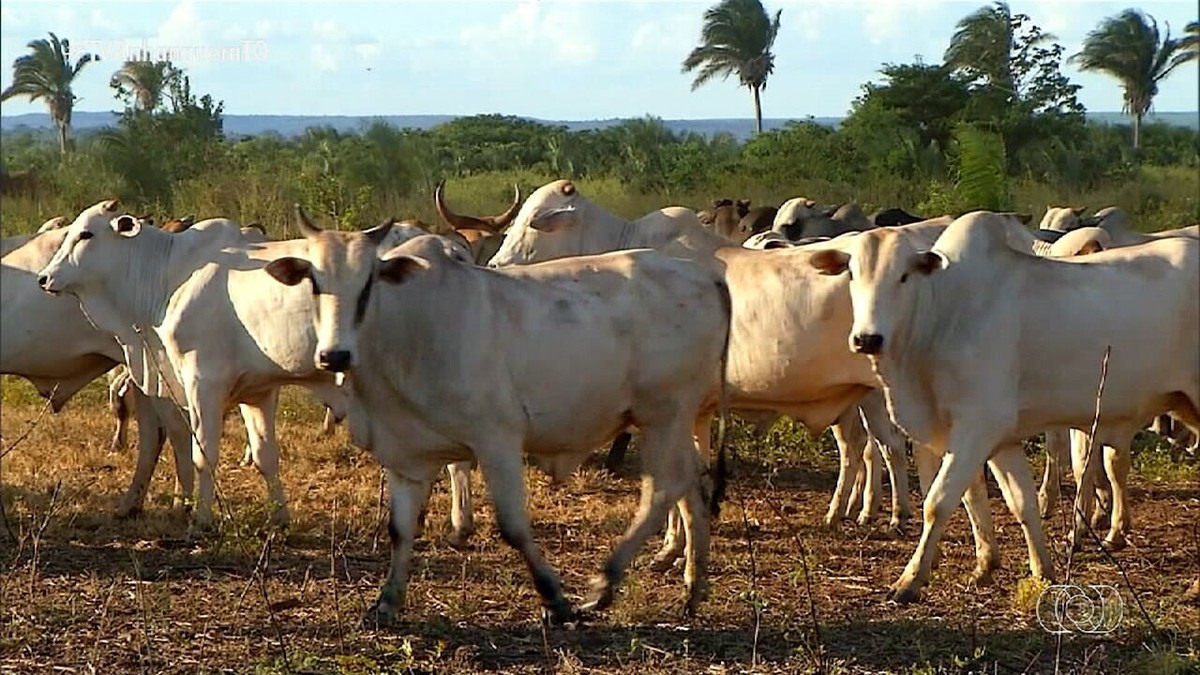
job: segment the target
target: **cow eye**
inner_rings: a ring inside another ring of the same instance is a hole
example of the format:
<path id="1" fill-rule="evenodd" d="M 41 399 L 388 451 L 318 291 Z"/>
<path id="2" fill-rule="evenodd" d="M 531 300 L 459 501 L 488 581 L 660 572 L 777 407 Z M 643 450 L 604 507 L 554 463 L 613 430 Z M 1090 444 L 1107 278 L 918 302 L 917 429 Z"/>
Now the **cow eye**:
<path id="1" fill-rule="evenodd" d="M 904 284 L 908 279 L 908 273 L 903 273 L 901 277 L 900 278 L 899 283 Z"/>
<path id="2" fill-rule="evenodd" d="M 84 231 L 80 233 L 78 240 L 84 241 L 92 238 L 95 235 L 89 231 Z"/>

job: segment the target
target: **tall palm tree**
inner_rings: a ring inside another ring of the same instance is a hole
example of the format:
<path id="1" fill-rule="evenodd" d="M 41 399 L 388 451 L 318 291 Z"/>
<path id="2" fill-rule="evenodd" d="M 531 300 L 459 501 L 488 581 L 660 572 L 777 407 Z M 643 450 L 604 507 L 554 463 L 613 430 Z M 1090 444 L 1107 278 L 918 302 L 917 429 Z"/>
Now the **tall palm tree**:
<path id="1" fill-rule="evenodd" d="M 986 84 L 1015 99 L 1018 95 L 1016 77 L 1013 69 L 1012 56 L 1017 47 L 1016 25 L 1018 21 L 1006 2 L 998 1 L 991 5 L 984 6 L 959 21 L 944 56 L 945 64 L 955 70 L 963 72 L 975 80 L 983 80 Z M 1043 34 L 1034 39 L 1038 43 L 1056 39 L 1052 34 Z"/>
<path id="2" fill-rule="evenodd" d="M 72 90 L 73 81 L 86 64 L 100 59 L 95 54 L 83 54 L 72 66 L 69 40 L 59 38 L 50 31 L 50 40 L 40 39 L 29 42 L 27 46 L 32 52 L 16 59 L 13 64 L 13 84 L 0 93 L 0 102 L 16 96 L 26 96 L 32 101 L 44 99 L 49 110 L 50 115 L 58 130 L 60 150 L 64 155 L 67 151 L 67 136 L 71 121 L 74 103 L 77 99 Z"/>
<path id="3" fill-rule="evenodd" d="M 179 72 L 169 60 L 151 61 L 149 53 L 139 53 L 138 57 L 127 61 L 113 75 L 110 81 L 110 87 L 117 90 L 117 97 L 131 99 L 134 108 L 146 112 L 156 109 L 168 93 L 172 82 L 179 76 Z"/>
<path id="4" fill-rule="evenodd" d="M 780 28 L 781 9 L 771 19 L 760 0 L 723 0 L 705 12 L 700 45 L 693 49 L 682 64 L 682 72 L 688 73 L 700 68 L 692 83 L 693 91 L 719 76 L 726 80 L 730 75 L 737 74 L 741 85 L 751 89 L 755 110 L 755 133 L 762 132 L 761 92 L 774 68 L 774 55 L 771 50 Z"/>
<path id="5" fill-rule="evenodd" d="M 1104 19 L 1085 39 L 1081 51 L 1071 56 L 1069 61 L 1078 64 L 1082 70 L 1105 72 L 1118 80 L 1124 89 L 1123 111 L 1131 115 L 1133 124 L 1133 146 L 1140 149 L 1140 131 L 1143 117 L 1150 110 L 1160 82 L 1168 76 L 1179 66 L 1200 58 L 1196 22 L 1188 25 L 1186 37 L 1173 39 L 1168 26 L 1164 34 L 1160 34 L 1157 23 L 1153 17 L 1135 9 L 1128 9 L 1115 16 Z"/>

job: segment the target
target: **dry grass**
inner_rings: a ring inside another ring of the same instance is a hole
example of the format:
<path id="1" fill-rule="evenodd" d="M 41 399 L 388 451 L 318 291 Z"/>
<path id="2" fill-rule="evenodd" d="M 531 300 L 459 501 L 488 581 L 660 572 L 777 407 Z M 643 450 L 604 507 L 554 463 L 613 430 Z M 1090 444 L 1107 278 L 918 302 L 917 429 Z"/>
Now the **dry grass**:
<path id="1" fill-rule="evenodd" d="M 916 534 L 904 538 L 850 525 L 831 535 L 817 529 L 834 481 L 835 461 L 828 448 L 785 426 L 777 428 L 770 443 L 753 446 L 738 428 L 740 459 L 714 540 L 711 595 L 697 620 L 680 620 L 681 573 L 654 574 L 637 560 L 613 609 L 583 627 L 542 630 L 536 596 L 517 554 L 499 541 L 489 505 L 482 505 L 474 548 L 457 552 L 438 539 L 449 506 L 444 484 L 435 491 L 426 539 L 419 543 L 405 623 L 394 630 L 367 630 L 359 622 L 386 570 L 386 536 L 378 526 L 378 469 L 370 458 L 348 446 L 343 429 L 332 439 L 318 438 L 319 412 L 301 393 L 287 392 L 280 421 L 284 484 L 293 509 L 293 527 L 284 535 L 266 531 L 265 487 L 253 468 L 238 467 L 244 431 L 230 421 L 222 451 L 219 485 L 233 516 L 216 536 L 188 539 L 183 514 L 170 512 L 170 453 L 157 471 L 144 517 L 120 522 L 111 515 L 132 471 L 133 455 L 107 452 L 111 426 L 97 391 L 90 390 L 57 415 L 48 415 L 0 464 L 0 493 L 11 533 L 0 527 L 0 672 L 543 672 L 1053 672 L 1055 648 L 1017 588 L 1026 571 L 1021 533 L 996 496 L 992 502 L 1006 565 L 990 588 L 967 587 L 973 556 L 967 519 L 957 516 L 945 536 L 943 561 L 921 604 L 904 608 L 886 603 L 883 596 L 912 551 Z M 1128 549 L 1118 554 L 1160 634 L 1155 635 L 1130 607 L 1118 632 L 1102 638 L 1069 637 L 1063 644 L 1062 672 L 1188 672 L 1200 648 L 1200 609 L 1182 604 L 1181 595 L 1199 570 L 1200 491 L 1194 470 L 1180 482 L 1134 483 L 1135 527 Z M 582 594 L 633 511 L 637 487 L 632 468 L 616 480 L 589 466 L 562 487 L 530 472 L 532 518 L 548 558 L 560 569 L 569 593 Z M 42 405 L 24 384 L 5 382 L 1 430 L 6 449 L 38 415 Z M 1074 580 L 1120 584 L 1115 568 L 1092 549 L 1074 558 Z M 1064 540 L 1068 523 L 1056 514 L 1048 527 L 1056 542 Z M 807 561 L 813 595 L 810 608 L 803 571 Z M 749 533 L 758 574 L 751 578 Z"/>

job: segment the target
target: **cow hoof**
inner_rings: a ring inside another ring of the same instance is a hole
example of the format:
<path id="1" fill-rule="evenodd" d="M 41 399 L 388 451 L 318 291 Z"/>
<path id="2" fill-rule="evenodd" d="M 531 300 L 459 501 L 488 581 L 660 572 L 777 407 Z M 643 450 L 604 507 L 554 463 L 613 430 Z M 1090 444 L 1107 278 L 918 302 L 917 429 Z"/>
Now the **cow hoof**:
<path id="1" fill-rule="evenodd" d="M 399 618 L 399 614 L 396 608 L 387 603 L 380 601 L 376 601 L 366 612 L 363 617 L 362 623 L 365 628 L 380 628 L 393 626 L 397 624 Z"/>
<path id="2" fill-rule="evenodd" d="M 821 528 L 823 531 L 832 533 L 837 532 L 840 528 L 840 518 L 827 518 L 821 523 Z"/>
<path id="3" fill-rule="evenodd" d="M 688 619 L 694 618 L 701 603 L 708 598 L 708 584 L 705 582 L 697 582 L 688 588 L 683 597 L 683 609 L 682 614 L 683 618 Z"/>
<path id="4" fill-rule="evenodd" d="M 562 626 L 578 620 L 579 616 L 571 606 L 569 602 L 564 599 L 552 604 L 544 606 L 542 612 L 542 619 L 544 623 L 553 626 Z"/>
<path id="5" fill-rule="evenodd" d="M 993 578 L 993 568 L 977 566 L 970 576 L 970 582 L 977 587 L 982 587 L 991 585 Z"/>
<path id="6" fill-rule="evenodd" d="M 126 519 L 139 516 L 142 512 L 142 505 L 130 505 L 122 504 L 117 509 L 114 514 L 117 519 Z"/>
<path id="7" fill-rule="evenodd" d="M 473 530 L 466 530 L 462 531 L 453 531 L 445 536 L 445 543 L 452 548 L 460 551 L 469 550 L 471 546 L 469 541 L 473 534 Z"/>
<path id="8" fill-rule="evenodd" d="M 903 587 L 893 588 L 889 593 L 888 599 L 897 604 L 911 604 L 919 601 L 920 597 L 920 593 L 919 589 L 912 586 L 901 586 Z"/>
<path id="9" fill-rule="evenodd" d="M 1109 535 L 1106 539 L 1101 542 L 1101 546 L 1108 551 L 1113 552 L 1123 550 L 1127 545 L 1126 539 L 1120 535 Z"/>
<path id="10" fill-rule="evenodd" d="M 608 608 L 612 603 L 614 599 L 614 590 L 612 585 L 602 580 L 593 582 L 593 588 L 590 600 L 581 606 L 581 611 L 586 612 L 594 612 L 601 611 Z"/>
<path id="11" fill-rule="evenodd" d="M 663 550 L 654 557 L 649 565 L 651 571 L 662 573 L 671 570 L 675 564 L 682 556 L 682 551 L 668 550 Z"/>

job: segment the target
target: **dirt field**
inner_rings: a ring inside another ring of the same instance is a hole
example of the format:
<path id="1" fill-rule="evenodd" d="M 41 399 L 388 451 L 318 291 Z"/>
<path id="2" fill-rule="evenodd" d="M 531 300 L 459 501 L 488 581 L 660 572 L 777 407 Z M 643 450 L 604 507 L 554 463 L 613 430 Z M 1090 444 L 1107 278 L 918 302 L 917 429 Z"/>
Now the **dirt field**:
<path id="1" fill-rule="evenodd" d="M 369 457 L 349 446 L 342 428 L 332 439 L 318 437 L 319 412 L 299 394 L 289 394 L 280 419 L 284 482 L 294 521 L 286 534 L 265 530 L 265 488 L 255 469 L 237 466 L 245 436 L 235 416 L 227 420 L 218 481 L 228 517 L 219 534 L 189 540 L 184 515 L 169 508 L 173 468 L 168 455 L 158 467 L 144 516 L 118 521 L 111 514 L 133 470 L 133 452 L 109 453 L 111 423 L 96 387 L 31 427 L 44 408 L 24 383 L 4 382 L 0 487 L 7 523 L 0 532 L 0 672 L 182 672 L 602 672 L 1051 673 L 1124 673 L 1194 673 L 1200 651 L 1200 607 L 1183 603 L 1182 593 L 1200 571 L 1200 486 L 1196 464 L 1170 465 L 1146 452 L 1135 462 L 1134 527 L 1129 548 L 1115 555 L 1125 575 L 1091 544 L 1071 562 L 1072 581 L 1119 586 L 1125 607 L 1118 629 L 1109 635 L 1055 637 L 1040 628 L 1034 609 L 1038 588 L 1020 583 L 1027 569 L 1021 532 L 994 490 L 992 503 L 1005 563 L 992 586 L 976 589 L 965 581 L 974 563 L 969 527 L 960 510 L 943 542 L 943 560 L 920 604 L 901 607 L 886 602 L 884 593 L 914 550 L 917 522 L 904 537 L 848 523 L 832 534 L 818 527 L 835 479 L 836 458 L 830 441 L 814 442 L 788 424 L 777 425 L 769 440 L 754 444 L 739 425 L 732 486 L 714 535 L 710 597 L 695 620 L 680 619 L 681 571 L 656 574 L 646 568 L 650 550 L 635 562 L 613 608 L 579 627 L 542 629 L 538 600 L 518 554 L 500 542 L 478 474 L 479 530 L 471 550 L 457 551 L 440 540 L 449 507 L 444 483 L 435 490 L 425 540 L 419 543 L 404 624 L 376 631 L 359 623 L 386 570 L 386 537 L 379 505 L 379 469 Z M 561 571 L 569 594 L 578 599 L 633 513 L 637 491 L 635 455 L 617 478 L 589 465 L 564 486 L 529 471 L 532 517 L 547 558 Z M 1065 570 L 1066 501 L 1048 525 L 1060 574 Z"/>

